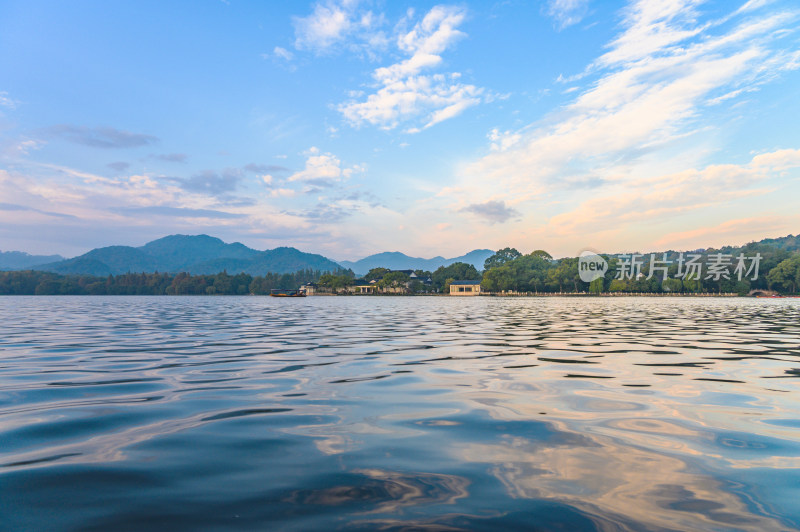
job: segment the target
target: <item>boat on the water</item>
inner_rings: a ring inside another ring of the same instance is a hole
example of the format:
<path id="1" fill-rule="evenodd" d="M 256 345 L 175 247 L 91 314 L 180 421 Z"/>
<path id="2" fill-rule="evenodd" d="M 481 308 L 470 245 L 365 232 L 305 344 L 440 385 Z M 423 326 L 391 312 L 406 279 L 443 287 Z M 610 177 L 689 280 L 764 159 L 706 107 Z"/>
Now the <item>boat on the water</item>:
<path id="1" fill-rule="evenodd" d="M 305 290 L 291 290 L 275 289 L 270 290 L 270 296 L 275 297 L 306 297 L 306 293 Z"/>

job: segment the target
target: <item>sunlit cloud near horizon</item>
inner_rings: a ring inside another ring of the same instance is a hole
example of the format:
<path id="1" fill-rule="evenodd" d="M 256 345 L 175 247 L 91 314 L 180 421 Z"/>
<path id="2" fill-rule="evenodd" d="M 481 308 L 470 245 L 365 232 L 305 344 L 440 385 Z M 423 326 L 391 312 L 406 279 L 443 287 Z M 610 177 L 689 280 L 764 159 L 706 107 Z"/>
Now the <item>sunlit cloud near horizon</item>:
<path id="1" fill-rule="evenodd" d="M 554 256 L 577 256 L 585 247 L 612 253 L 719 246 L 800 233 L 797 199 L 800 195 L 800 8 L 795 1 L 634 0 L 627 2 L 549 0 L 534 4 L 469 2 L 432 4 L 344 0 L 266 4 L 238 1 L 172 5 L 28 3 L 11 0 L 0 8 L 0 249 L 73 256 L 104 245 L 139 245 L 169 234 L 207 234 L 260 249 L 288 246 L 342 260 L 396 250 L 415 256 L 457 256 L 476 248 L 546 249 Z"/>

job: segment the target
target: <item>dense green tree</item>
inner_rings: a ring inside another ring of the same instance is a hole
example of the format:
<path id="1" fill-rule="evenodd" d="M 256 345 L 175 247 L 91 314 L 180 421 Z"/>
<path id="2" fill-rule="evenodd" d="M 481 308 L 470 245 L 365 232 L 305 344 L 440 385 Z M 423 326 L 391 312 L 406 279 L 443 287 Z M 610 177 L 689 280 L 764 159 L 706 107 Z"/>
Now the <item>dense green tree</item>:
<path id="1" fill-rule="evenodd" d="M 233 285 L 232 284 L 232 279 L 230 275 L 229 276 L 225 270 L 215 275 L 212 280 L 210 284 L 213 289 L 213 293 L 228 294 L 232 292 Z"/>
<path id="2" fill-rule="evenodd" d="M 323 274 L 319 280 L 319 285 L 329 288 L 335 292 L 337 292 L 353 284 L 354 281 L 349 275 Z"/>
<path id="3" fill-rule="evenodd" d="M 385 274 L 377 284 L 380 288 L 396 288 L 405 287 L 410 280 L 410 276 L 404 272 L 394 271 Z"/>
<path id="4" fill-rule="evenodd" d="M 768 273 L 767 278 L 769 288 L 778 291 L 792 293 L 797 293 L 800 286 L 800 255 L 783 260 L 779 263 Z"/>
<path id="5" fill-rule="evenodd" d="M 599 277 L 590 282 L 589 287 L 589 291 L 594 294 L 599 294 L 603 292 L 604 286 L 604 277 Z"/>
<path id="6" fill-rule="evenodd" d="M 559 260 L 556 269 L 556 277 L 558 280 L 560 287 L 564 287 L 568 291 L 573 291 L 577 292 L 585 290 L 588 284 L 583 282 L 580 278 L 578 270 L 578 258 L 564 258 Z"/>
<path id="7" fill-rule="evenodd" d="M 404 285 L 412 279 L 407 273 L 399 272 L 390 272 L 385 275 L 378 281 L 378 285 L 382 288 L 396 288 L 400 286 L 406 286 Z"/>
<path id="8" fill-rule="evenodd" d="M 525 255 L 509 261 L 498 267 L 485 271 L 481 284 L 483 289 L 489 291 L 537 291 L 546 288 L 550 272 L 554 271 L 553 265 L 546 259 L 538 255 Z"/>
<path id="9" fill-rule="evenodd" d="M 548 260 L 553 260 L 553 257 L 547 252 L 543 250 L 536 250 L 532 252 L 528 255 L 535 257 L 539 257 Z"/>
<path id="10" fill-rule="evenodd" d="M 703 286 L 702 281 L 694 279 L 683 279 L 682 283 L 685 290 L 692 293 L 699 293 L 703 291 Z"/>
<path id="11" fill-rule="evenodd" d="M 232 276 L 224 272 L 214 275 L 191 275 L 185 272 L 173 275 L 162 273 L 129 273 L 117 276 L 99 277 L 83 275 L 62 275 L 48 272 L 26 271 L 0 272 L 0 295 L 81 295 L 225 295 L 268 294 L 272 288 L 294 289 L 308 282 L 316 282 L 323 272 L 308 270 L 302 270 L 291 274 L 270 274 L 254 278 L 247 274 L 241 273 Z M 344 279 L 350 279 L 352 275 L 350 271 L 340 270 L 337 274 Z"/>
<path id="12" fill-rule="evenodd" d="M 626 280 L 618 279 L 613 279 L 610 283 L 609 288 L 609 292 L 616 293 L 621 292 L 625 292 L 629 291 Z"/>
<path id="13" fill-rule="evenodd" d="M 364 276 L 364 280 L 369 281 L 375 280 L 379 280 L 385 275 L 391 271 L 391 269 L 380 267 L 370 269 L 368 273 Z"/>
<path id="14" fill-rule="evenodd" d="M 426 293 L 430 291 L 430 288 L 418 279 L 413 279 L 408 283 L 408 288 L 411 293 Z"/>
<path id="15" fill-rule="evenodd" d="M 518 258 L 522 255 L 517 249 L 507 247 L 497 251 L 495 254 L 486 259 L 484 266 L 484 271 L 501 266 L 506 263 Z"/>
<path id="16" fill-rule="evenodd" d="M 436 290 L 445 290 L 445 284 L 448 279 L 455 280 L 480 280 L 480 275 L 476 268 L 471 264 L 461 262 L 457 262 L 446 266 L 441 266 L 431 274 L 433 286 Z"/>
<path id="17" fill-rule="evenodd" d="M 664 292 L 675 293 L 680 293 L 683 289 L 683 284 L 681 280 L 676 278 L 668 278 L 662 282 L 662 289 Z"/>
<path id="18" fill-rule="evenodd" d="M 450 278 L 445 279 L 445 280 L 441 289 L 443 293 L 448 294 L 450 293 L 450 285 L 457 279 Z"/>

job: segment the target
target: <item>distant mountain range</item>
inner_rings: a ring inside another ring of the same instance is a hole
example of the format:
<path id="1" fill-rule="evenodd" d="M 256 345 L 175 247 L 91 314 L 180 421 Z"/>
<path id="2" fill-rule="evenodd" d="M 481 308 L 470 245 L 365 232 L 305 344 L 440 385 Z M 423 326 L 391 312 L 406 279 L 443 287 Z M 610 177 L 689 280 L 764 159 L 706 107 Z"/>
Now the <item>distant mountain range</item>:
<path id="1" fill-rule="evenodd" d="M 321 255 L 302 252 L 292 247 L 284 247 L 263 251 L 255 250 L 237 242 L 229 244 L 217 238 L 206 235 L 172 235 L 148 243 L 140 247 L 122 246 L 112 246 L 97 248 L 77 257 L 66 259 L 58 255 L 38 256 L 16 251 L 0 252 L 0 270 L 19 270 L 32 269 L 57 273 L 101 276 L 118 275 L 130 272 L 141 273 L 164 272 L 168 273 L 187 272 L 193 274 L 215 274 L 224 270 L 231 274 L 243 272 L 252 275 L 264 275 L 268 273 L 289 273 L 307 269 L 332 272 L 349 268 L 359 275 L 363 275 L 376 266 L 394 269 L 419 269 L 433 271 L 440 266 L 446 266 L 456 262 L 466 262 L 481 270 L 485 259 L 494 253 L 490 250 L 475 250 L 460 257 L 449 259 L 438 257 L 427 259 L 411 257 L 399 252 L 375 254 L 355 262 L 347 261 L 335 262 Z"/>
<path id="2" fill-rule="evenodd" d="M 472 263 L 480 272 L 486 259 L 495 253 L 490 249 L 478 249 L 461 256 L 447 259 L 440 256 L 429 259 L 411 257 L 399 252 L 387 252 L 375 254 L 356 261 L 333 261 L 321 255 L 302 252 L 292 247 L 284 247 L 263 251 L 256 250 L 239 243 L 228 244 L 217 238 L 206 235 L 172 235 L 148 243 L 141 247 L 115 246 L 97 248 L 75 258 L 65 259 L 59 255 L 39 256 L 17 251 L 0 252 L 0 271 L 23 270 L 31 269 L 59 273 L 103 276 L 156 271 L 169 273 L 186 272 L 193 274 L 215 274 L 224 270 L 231 274 L 242 273 L 261 276 L 270 273 L 289 273 L 308 269 L 332 272 L 343 269 L 350 269 L 359 276 L 373 268 L 382 267 L 397 270 L 408 269 L 434 271 L 440 266 L 447 266 L 456 262 Z M 737 249 L 755 252 L 761 249 L 775 248 L 789 252 L 800 252 L 800 235 L 770 238 L 737 247 L 724 246 L 719 250 L 728 254 Z"/>
<path id="3" fill-rule="evenodd" d="M 415 270 L 419 269 L 432 272 L 441 266 L 447 266 L 456 262 L 462 262 L 474 265 L 477 270 L 481 271 L 486 259 L 494 254 L 494 251 L 486 249 L 477 249 L 459 257 L 447 259 L 440 256 L 429 259 L 411 257 L 400 252 L 387 252 L 375 254 L 356 261 L 339 261 L 340 265 L 351 270 L 358 275 L 363 275 L 373 268 L 382 267 L 397 270 L 410 269 Z"/>
<path id="4" fill-rule="evenodd" d="M 27 253 L 15 251 L 0 252 L 0 271 L 31 269 L 39 265 L 50 263 L 58 261 L 64 260 L 64 257 L 57 255 L 49 255 L 45 256 L 39 255 L 31 255 Z"/>
<path id="5" fill-rule="evenodd" d="M 67 260 L 57 256 L 45 263 L 29 264 L 4 269 L 33 269 L 64 274 L 77 274 L 101 276 L 116 275 L 132 272 L 188 272 L 194 274 L 215 274 L 224 270 L 231 274 L 243 272 L 252 275 L 263 275 L 267 273 L 288 273 L 306 269 L 325 271 L 336 271 L 341 269 L 339 264 L 320 255 L 305 253 L 290 247 L 282 247 L 265 251 L 254 250 L 240 243 L 226 244 L 220 239 L 205 235 L 190 236 L 186 235 L 172 235 L 148 243 L 141 247 L 113 246 L 94 249 L 83 255 Z"/>

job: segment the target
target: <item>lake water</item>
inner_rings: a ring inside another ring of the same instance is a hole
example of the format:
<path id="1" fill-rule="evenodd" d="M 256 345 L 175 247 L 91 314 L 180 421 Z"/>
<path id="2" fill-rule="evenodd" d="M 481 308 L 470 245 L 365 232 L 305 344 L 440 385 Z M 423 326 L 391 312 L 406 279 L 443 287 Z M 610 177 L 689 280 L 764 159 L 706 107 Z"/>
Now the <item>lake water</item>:
<path id="1" fill-rule="evenodd" d="M 0 307 L 0 530 L 329 530 L 333 529 L 538 530 L 788 530 L 800 528 L 800 300 L 693 298 L 562 298 L 318 297 L 283 299 L 263 297 L 4 297 Z"/>

